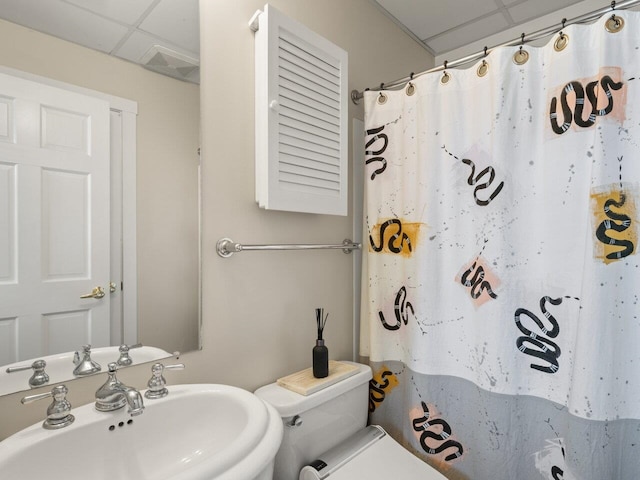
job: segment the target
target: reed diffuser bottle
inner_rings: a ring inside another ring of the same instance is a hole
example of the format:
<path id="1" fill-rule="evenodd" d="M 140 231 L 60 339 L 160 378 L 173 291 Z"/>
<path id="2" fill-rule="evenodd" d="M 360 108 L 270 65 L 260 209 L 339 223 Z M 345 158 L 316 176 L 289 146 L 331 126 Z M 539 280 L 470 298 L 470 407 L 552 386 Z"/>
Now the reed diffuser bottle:
<path id="1" fill-rule="evenodd" d="M 315 378 L 324 378 L 328 376 L 328 350 L 324 343 L 323 332 L 328 315 L 324 316 L 324 311 L 320 308 L 316 308 L 317 338 L 316 345 L 313 349 L 313 374 Z"/>

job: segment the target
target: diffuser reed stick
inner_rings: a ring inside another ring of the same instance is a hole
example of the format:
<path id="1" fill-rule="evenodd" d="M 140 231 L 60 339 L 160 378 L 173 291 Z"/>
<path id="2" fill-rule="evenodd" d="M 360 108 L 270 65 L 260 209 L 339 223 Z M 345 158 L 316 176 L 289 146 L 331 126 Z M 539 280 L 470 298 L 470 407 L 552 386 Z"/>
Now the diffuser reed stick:
<path id="1" fill-rule="evenodd" d="M 323 333 L 329 313 L 324 314 L 324 309 L 320 308 L 316 308 L 316 314 L 317 336 L 316 345 L 313 349 L 313 374 L 315 378 L 323 378 L 328 376 L 328 349 L 324 344 Z"/>
<path id="2" fill-rule="evenodd" d="M 316 319 L 318 336 L 317 337 L 318 340 L 323 340 L 323 333 L 326 322 L 328 317 L 328 313 L 324 316 L 324 309 L 322 308 L 316 308 Z"/>

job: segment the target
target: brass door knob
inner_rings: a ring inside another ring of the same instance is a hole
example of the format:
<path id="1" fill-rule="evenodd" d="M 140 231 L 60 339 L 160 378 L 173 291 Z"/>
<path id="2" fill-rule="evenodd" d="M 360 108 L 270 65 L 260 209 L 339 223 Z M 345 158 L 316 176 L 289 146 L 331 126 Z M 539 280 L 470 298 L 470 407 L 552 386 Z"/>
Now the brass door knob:
<path id="1" fill-rule="evenodd" d="M 103 288 L 99 286 L 93 289 L 91 293 L 82 295 L 79 297 L 84 299 L 87 298 L 92 298 L 99 299 L 104 297 L 105 296 L 105 292 Z"/>

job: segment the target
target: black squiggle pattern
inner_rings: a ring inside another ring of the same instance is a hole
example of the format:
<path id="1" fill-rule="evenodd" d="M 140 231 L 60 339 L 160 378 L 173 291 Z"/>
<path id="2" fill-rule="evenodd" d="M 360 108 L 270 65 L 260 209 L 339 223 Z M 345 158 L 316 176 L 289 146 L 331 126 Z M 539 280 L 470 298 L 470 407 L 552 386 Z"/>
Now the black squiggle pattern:
<path id="1" fill-rule="evenodd" d="M 461 159 L 451 153 L 444 146 L 442 147 L 448 155 L 470 166 L 471 168 L 471 172 L 466 182 L 471 186 L 475 186 L 473 194 L 475 201 L 479 206 L 486 206 L 500 193 L 504 186 L 504 182 L 502 181 L 498 184 L 493 192 L 489 195 L 488 199 L 482 199 L 478 198 L 478 192 L 491 186 L 496 176 L 495 170 L 491 165 L 485 168 L 474 177 L 476 168 L 474 162 L 469 159 Z M 489 173 L 489 179 L 483 183 L 478 183 L 483 177 Z"/>
<path id="2" fill-rule="evenodd" d="M 471 289 L 470 294 L 473 299 L 478 299 L 485 290 L 491 298 L 496 299 L 498 295 L 493 292 L 490 282 L 484 280 L 485 273 L 483 266 L 478 266 L 476 271 L 476 266 L 477 262 L 474 262 L 470 268 L 462 275 L 461 282 L 464 286 Z M 470 281 L 468 277 L 472 272 L 475 272 Z"/>
<path id="3" fill-rule="evenodd" d="M 384 401 L 386 394 L 385 389 L 390 385 L 390 381 L 388 380 L 387 376 L 393 375 L 392 371 L 386 370 L 381 373 L 381 378 L 384 382 L 380 384 L 373 379 L 369 381 L 369 407 L 368 409 L 369 413 L 373 413 L 376 409 L 378 405 Z"/>
<path id="4" fill-rule="evenodd" d="M 557 105 L 558 99 L 554 96 L 550 103 L 550 121 L 552 129 L 555 133 L 560 135 L 566 132 L 571 126 L 573 121 L 579 126 L 584 128 L 592 126 L 595 122 L 598 116 L 604 116 L 610 113 L 613 109 L 613 99 L 611 89 L 618 90 L 622 88 L 624 82 L 615 82 L 610 76 L 606 75 L 599 80 L 589 82 L 586 87 L 586 95 L 588 100 L 591 105 L 591 111 L 587 119 L 583 119 L 583 113 L 585 102 L 585 89 L 580 82 L 576 81 L 570 82 L 563 88 L 560 99 L 563 117 L 563 121 L 562 125 L 558 125 Z M 599 82 L 608 98 L 608 105 L 603 109 L 597 109 L 597 96 L 595 92 Z M 576 97 L 575 105 L 573 113 L 567 101 L 567 96 L 570 92 L 574 92 Z"/>
<path id="5" fill-rule="evenodd" d="M 572 298 L 579 301 L 578 297 L 569 297 L 567 296 L 554 299 L 545 295 L 540 300 L 540 309 L 546 319 L 548 320 L 550 328 L 547 328 L 539 318 L 529 310 L 522 308 L 518 308 L 515 312 L 514 317 L 517 328 L 525 335 L 519 337 L 516 342 L 518 349 L 522 352 L 526 354 L 546 361 L 549 365 L 530 364 L 530 368 L 551 374 L 556 373 L 559 369 L 559 364 L 558 359 L 561 354 L 561 350 L 559 346 L 548 338 L 556 338 L 560 332 L 560 328 L 556 319 L 547 311 L 546 306 L 547 302 L 553 305 L 557 305 L 561 304 L 564 298 Z M 533 332 L 521 324 L 520 315 L 525 315 L 535 322 L 540 329 L 541 335 Z M 533 346 L 534 348 L 528 347 L 526 344 Z"/>
<path id="6" fill-rule="evenodd" d="M 599 225 L 596 231 L 596 236 L 599 241 L 606 244 L 622 247 L 623 249 L 607 254 L 606 258 L 615 260 L 630 256 L 634 250 L 634 244 L 629 240 L 621 240 L 611 237 L 607 233 L 608 230 L 613 230 L 617 232 L 622 232 L 628 229 L 631 224 L 631 218 L 625 214 L 617 213 L 611 210 L 612 206 L 619 208 L 623 207 L 626 201 L 626 195 L 621 192 L 619 203 L 613 199 L 609 199 L 605 202 L 604 211 L 608 218 Z"/>
<path id="7" fill-rule="evenodd" d="M 604 211 L 608 219 L 600 223 L 595 233 L 598 240 L 605 244 L 622 247 L 622 249 L 605 255 L 607 259 L 616 260 L 626 257 L 632 254 L 634 250 L 634 245 L 632 241 L 628 240 L 621 240 L 610 237 L 607 233 L 608 230 L 613 230 L 619 233 L 628 229 L 631 225 L 631 219 L 628 215 L 612 211 L 610 207 L 622 208 L 626 202 L 626 195 L 623 190 L 622 177 L 622 163 L 623 157 L 618 157 L 619 167 L 620 200 L 618 203 L 613 199 L 608 199 L 604 205 Z"/>
<path id="8" fill-rule="evenodd" d="M 383 126 L 367 130 L 366 135 L 373 135 L 373 137 L 368 140 L 365 146 L 365 156 L 373 155 L 373 158 L 367 158 L 365 162 L 366 166 L 374 162 L 380 162 L 382 165 L 372 173 L 371 180 L 374 180 L 377 175 L 382 173 L 386 170 L 387 162 L 385 158 L 381 156 L 386 150 L 388 146 L 389 140 L 387 134 L 381 133 L 385 127 L 383 124 Z M 383 144 L 378 150 L 368 150 L 376 141 L 381 140 Z"/>
<path id="9" fill-rule="evenodd" d="M 468 159 L 462 159 L 462 162 L 471 166 L 471 172 L 467 180 L 467 183 L 472 186 L 476 185 L 482 177 L 489 173 L 489 180 L 483 183 L 478 184 L 474 189 L 474 197 L 477 204 L 481 206 L 486 206 L 498 195 L 504 186 L 504 182 L 499 183 L 494 191 L 490 194 L 488 199 L 484 200 L 478 198 L 478 192 L 487 188 L 491 185 L 495 178 L 495 170 L 490 166 L 483 169 L 474 179 L 475 170 L 475 166 L 474 162 Z"/>
<path id="10" fill-rule="evenodd" d="M 487 240 L 485 238 L 485 243 L 482 248 L 481 252 L 479 253 L 471 267 L 465 271 L 461 278 L 462 285 L 471 289 L 470 294 L 473 299 L 478 299 L 482 294 L 485 290 L 491 298 L 496 299 L 498 295 L 493 292 L 490 282 L 484 280 L 485 275 L 484 268 L 480 265 L 476 271 L 476 266 L 479 258 L 486 247 Z M 474 274 L 470 281 L 469 276 L 473 271 Z"/>
<path id="11" fill-rule="evenodd" d="M 393 331 L 398 330 L 402 324 L 407 325 L 409 316 L 407 311 L 410 311 L 412 315 L 415 315 L 413 307 L 411 303 L 406 301 L 407 294 L 406 291 L 406 287 L 401 287 L 396 296 L 394 310 L 396 320 L 396 324 L 391 325 L 386 322 L 383 312 L 379 310 L 379 316 L 384 328 Z"/>
<path id="12" fill-rule="evenodd" d="M 391 219 L 382 224 L 380 228 L 380 244 L 376 246 L 375 241 L 371 235 L 369 236 L 371 248 L 376 252 L 382 251 L 384 247 L 384 239 L 386 230 L 394 225 L 397 226 L 397 232 L 390 236 L 387 245 L 388 249 L 393 253 L 401 253 L 404 247 L 406 241 L 409 250 L 411 253 L 412 248 L 409 236 L 406 233 L 402 232 L 402 222 L 398 219 Z M 398 247 L 395 242 L 400 238 L 400 246 Z"/>
<path id="13" fill-rule="evenodd" d="M 553 466 L 551 470 L 551 474 L 553 479 L 556 480 L 563 480 L 563 470 L 556 466 Z"/>
<path id="14" fill-rule="evenodd" d="M 420 443 L 424 451 L 429 454 L 436 454 L 444 451 L 450 448 L 456 448 L 455 452 L 451 453 L 445 457 L 445 461 L 450 461 L 460 457 L 463 453 L 463 448 L 462 444 L 449 438 L 452 432 L 450 425 L 445 421 L 441 419 L 437 419 L 429 420 L 430 416 L 429 408 L 423 400 L 421 403 L 425 416 L 419 418 L 413 419 L 412 423 L 414 431 L 420 433 Z M 438 434 L 428 429 L 436 424 L 442 428 L 442 432 Z M 426 443 L 429 438 L 441 443 L 435 447 L 431 447 Z"/>

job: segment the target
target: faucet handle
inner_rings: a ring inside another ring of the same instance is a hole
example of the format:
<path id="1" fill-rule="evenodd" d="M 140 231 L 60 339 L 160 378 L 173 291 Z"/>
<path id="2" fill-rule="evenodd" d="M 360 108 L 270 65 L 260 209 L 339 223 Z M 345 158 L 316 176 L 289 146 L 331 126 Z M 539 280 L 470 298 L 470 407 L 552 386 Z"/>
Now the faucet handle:
<path id="1" fill-rule="evenodd" d="M 120 356 L 116 363 L 120 366 L 128 366 L 132 365 L 133 361 L 129 355 L 129 350 L 131 349 L 138 348 L 142 347 L 142 343 L 138 343 L 134 345 L 128 345 L 124 344 L 119 347 Z"/>
<path id="2" fill-rule="evenodd" d="M 166 381 L 162 374 L 164 370 L 171 370 L 184 369 L 186 365 L 182 364 L 167 365 L 167 367 L 161 363 L 155 363 L 152 367 L 152 376 L 148 382 L 148 389 L 145 393 L 145 397 L 148 399 L 157 399 L 165 397 L 169 393 L 166 387 Z"/>
<path id="3" fill-rule="evenodd" d="M 71 404 L 66 398 L 69 389 L 64 385 L 57 385 L 49 392 L 27 396 L 21 399 L 21 404 L 28 404 L 38 400 L 53 397 L 53 400 L 47 409 L 47 417 L 42 424 L 44 428 L 50 430 L 59 429 L 67 426 L 74 422 L 75 418 L 71 413 Z"/>
<path id="4" fill-rule="evenodd" d="M 73 371 L 74 376 L 84 376 L 92 374 L 101 371 L 101 366 L 96 362 L 91 359 L 91 345 L 84 345 L 82 348 L 82 359 L 80 359 L 80 352 L 76 351 L 74 357 L 74 363 L 76 366 Z"/>
<path id="5" fill-rule="evenodd" d="M 38 359 L 29 365 L 24 365 L 12 367 L 8 367 L 6 370 L 7 373 L 12 373 L 29 369 L 33 369 L 33 374 L 28 381 L 29 386 L 32 388 L 39 387 L 48 383 L 49 381 L 49 375 L 45 371 L 46 361 L 42 359 Z"/>
<path id="6" fill-rule="evenodd" d="M 75 350 L 73 361 L 74 365 L 78 365 L 81 361 L 85 354 L 90 354 L 91 344 L 86 344 L 88 345 L 83 345 L 81 348 L 82 354 L 82 358 L 80 350 L 76 351 Z"/>

